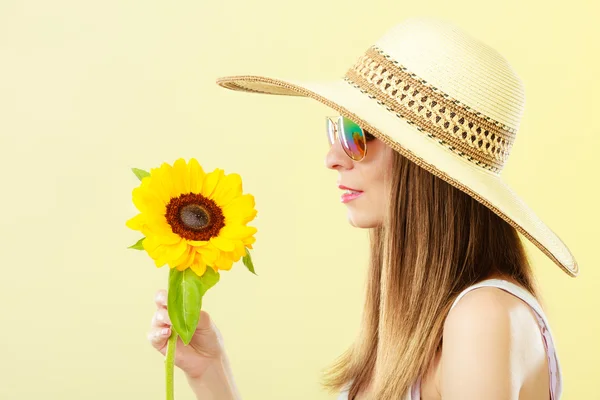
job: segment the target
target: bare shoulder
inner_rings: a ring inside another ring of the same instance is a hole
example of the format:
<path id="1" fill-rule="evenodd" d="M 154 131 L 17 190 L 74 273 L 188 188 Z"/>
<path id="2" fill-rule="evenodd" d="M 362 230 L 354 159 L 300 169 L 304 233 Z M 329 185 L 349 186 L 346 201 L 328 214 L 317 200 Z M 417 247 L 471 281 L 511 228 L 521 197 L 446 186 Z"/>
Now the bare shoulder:
<path id="1" fill-rule="evenodd" d="M 449 313 L 445 322 L 443 336 L 443 348 L 441 360 L 441 391 L 443 399 L 518 399 L 522 387 L 536 371 L 543 371 L 539 363 L 544 361 L 545 353 L 538 325 L 530 307 L 516 296 L 496 287 L 483 287 L 467 292 Z"/>
<path id="2" fill-rule="evenodd" d="M 445 329 L 454 329 L 465 330 L 469 328 L 490 328 L 489 323 L 495 324 L 494 328 L 498 328 L 505 329 L 509 327 L 511 314 L 515 312 L 524 312 L 530 314 L 528 305 L 515 296 L 497 287 L 483 287 L 468 291 L 449 313 L 446 319 Z"/>

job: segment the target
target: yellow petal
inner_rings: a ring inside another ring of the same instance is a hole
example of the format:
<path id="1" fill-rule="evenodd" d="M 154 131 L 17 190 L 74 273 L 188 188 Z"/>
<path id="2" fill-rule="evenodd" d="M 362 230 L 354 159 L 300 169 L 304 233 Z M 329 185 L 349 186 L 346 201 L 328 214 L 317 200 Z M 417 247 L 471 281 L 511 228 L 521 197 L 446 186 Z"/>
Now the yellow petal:
<path id="1" fill-rule="evenodd" d="M 184 241 L 182 238 L 175 234 L 171 233 L 172 234 L 168 234 L 159 236 L 160 239 L 163 244 L 168 245 L 173 245 L 178 244 L 183 241 Z"/>
<path id="2" fill-rule="evenodd" d="M 163 266 L 166 263 L 172 263 L 173 260 L 177 258 L 182 254 L 177 251 L 181 249 L 177 244 L 172 246 L 159 246 L 153 256 L 155 260 L 157 266 L 159 265 Z"/>
<path id="3" fill-rule="evenodd" d="M 245 194 L 240 196 L 235 199 L 228 205 L 223 207 L 225 209 L 223 210 L 244 208 L 245 209 L 253 209 L 255 206 L 255 199 L 253 195 L 249 194 Z"/>
<path id="4" fill-rule="evenodd" d="M 198 241 L 188 240 L 188 245 L 195 247 L 201 247 L 205 246 L 210 242 L 208 241 Z"/>
<path id="5" fill-rule="evenodd" d="M 151 169 L 151 175 L 152 173 L 156 176 L 152 176 L 152 180 L 150 182 L 151 187 L 152 185 L 152 190 L 160 194 L 161 197 L 166 204 L 173 198 L 178 196 L 180 193 L 177 192 L 174 187 L 172 168 L 168 163 L 162 163 L 159 169 Z"/>
<path id="6" fill-rule="evenodd" d="M 229 212 L 225 213 L 225 225 L 244 225 L 248 223 L 254 219 L 257 214 L 257 210 L 248 210 L 244 211 L 240 210 L 240 211 Z"/>
<path id="7" fill-rule="evenodd" d="M 232 251 L 234 250 L 234 246 L 233 242 L 229 239 L 217 236 L 218 237 L 214 237 L 210 238 L 210 242 L 218 249 L 225 252 Z"/>
<path id="8" fill-rule="evenodd" d="M 231 173 L 223 177 L 218 183 L 212 195 L 212 199 L 221 207 L 222 207 L 228 204 L 234 199 L 242 195 L 242 183 L 241 176 L 235 173 Z"/>
<path id="9" fill-rule="evenodd" d="M 243 243 L 248 247 L 251 249 L 252 249 L 251 243 L 252 244 L 256 241 L 255 237 L 248 237 L 243 239 L 242 238 Z"/>
<path id="10" fill-rule="evenodd" d="M 141 213 L 126 221 L 126 226 L 133 230 L 142 230 L 142 229 L 146 224 L 146 220 L 143 214 Z"/>
<path id="11" fill-rule="evenodd" d="M 239 261 L 241 257 L 245 256 L 246 252 L 245 247 L 242 241 L 238 240 L 236 241 L 235 242 L 235 248 L 232 254 L 233 261 L 235 262 Z"/>
<path id="12" fill-rule="evenodd" d="M 218 259 L 215 264 L 216 267 L 221 270 L 229 270 L 232 268 L 233 262 L 228 256 L 227 258 L 227 253 L 221 253 L 220 257 Z"/>
<path id="13" fill-rule="evenodd" d="M 186 246 L 186 249 L 178 259 L 174 260 L 170 263 L 170 266 L 174 267 L 175 266 L 185 267 L 189 267 L 192 263 L 196 254 L 195 250 L 190 246 Z"/>
<path id="14" fill-rule="evenodd" d="M 148 210 L 164 208 L 166 203 L 161 199 L 160 194 L 154 192 L 151 187 L 151 181 L 147 179 L 144 179 L 144 182 L 137 187 L 132 190 L 132 200 L 137 209 L 142 212 L 148 211 Z"/>
<path id="15" fill-rule="evenodd" d="M 165 250 L 160 248 L 162 246 L 171 246 L 178 243 L 183 240 L 178 236 L 174 234 L 169 235 L 151 235 L 146 237 L 143 242 L 144 249 L 152 256 L 158 253 L 162 254 Z"/>
<path id="16" fill-rule="evenodd" d="M 222 179 L 224 171 L 222 169 L 216 168 L 215 170 L 206 175 L 204 180 L 202 189 L 201 194 L 208 198 L 212 198 L 212 194 L 219 181 Z"/>
<path id="17" fill-rule="evenodd" d="M 178 158 L 175 162 L 173 166 L 173 176 L 175 191 L 180 194 L 185 193 L 190 193 L 190 184 L 188 168 L 186 161 L 182 158 Z"/>
<path id="18" fill-rule="evenodd" d="M 198 276 L 202 276 L 205 272 L 207 267 L 205 263 L 199 262 L 201 263 L 196 263 L 192 264 L 190 268 L 191 268 L 193 272 L 195 272 Z"/>
<path id="19" fill-rule="evenodd" d="M 254 208 L 255 202 L 254 197 L 250 194 L 246 194 L 236 198 L 227 205 L 222 208 L 222 210 L 226 220 L 226 224 L 236 223 L 237 224 L 245 224 L 251 221 L 257 214 L 257 212 Z"/>
<path id="20" fill-rule="evenodd" d="M 145 238 L 143 242 L 143 246 L 146 251 L 152 255 L 156 250 L 161 243 L 156 236 L 154 236 L 150 235 Z"/>
<path id="21" fill-rule="evenodd" d="M 213 245 L 206 245 L 208 246 L 194 248 L 195 249 L 197 253 L 201 258 L 204 263 L 208 265 L 213 265 L 219 255 L 219 250 L 214 247 Z"/>
<path id="22" fill-rule="evenodd" d="M 243 225 L 237 225 L 233 224 L 231 225 L 226 225 L 220 230 L 219 235 L 220 236 L 231 239 L 241 239 L 252 235 L 257 232 L 257 228 L 249 226 Z"/>
<path id="23" fill-rule="evenodd" d="M 160 167 L 162 179 L 161 182 L 163 186 L 167 189 L 170 196 L 172 198 L 175 191 L 173 185 L 174 180 L 173 177 L 173 167 L 167 163 L 163 162 Z"/>
<path id="24" fill-rule="evenodd" d="M 186 241 L 182 239 L 178 242 L 179 243 L 169 246 L 169 247 L 168 253 L 171 261 L 179 259 L 183 254 L 184 254 L 188 247 Z"/>
<path id="25" fill-rule="evenodd" d="M 191 266 L 194 262 L 196 258 L 197 254 L 194 248 L 190 246 L 188 246 L 187 255 L 188 256 L 187 258 L 182 264 L 187 266 Z"/>
<path id="26" fill-rule="evenodd" d="M 171 200 L 170 193 L 166 192 L 164 187 L 161 183 L 163 173 L 160 168 L 151 168 L 150 170 L 151 178 L 148 182 L 148 190 L 155 194 L 156 197 L 160 199 L 162 203 L 167 204 Z M 144 183 L 145 180 L 141 182 Z"/>
<path id="27" fill-rule="evenodd" d="M 162 217 L 165 219 L 166 211 L 166 203 L 160 203 L 156 202 L 154 203 L 149 203 L 147 208 L 144 212 L 152 216 L 153 218 Z"/>
<path id="28" fill-rule="evenodd" d="M 189 169 L 190 191 L 193 193 L 197 194 L 201 193 L 203 182 L 206 175 L 203 169 L 195 158 L 192 158 L 189 163 L 188 167 Z"/>
<path id="29" fill-rule="evenodd" d="M 171 227 L 168 223 L 164 215 L 158 215 L 150 214 L 146 213 L 147 223 L 148 229 L 152 231 L 156 236 L 167 236 L 171 237 L 173 236 L 180 237 L 173 232 Z M 174 238 L 171 240 L 175 240 Z"/>
<path id="30" fill-rule="evenodd" d="M 160 246 L 152 255 L 152 257 L 155 261 L 157 266 L 161 265 L 162 266 L 166 264 L 170 261 L 170 258 L 168 254 L 168 248 L 164 246 Z"/>

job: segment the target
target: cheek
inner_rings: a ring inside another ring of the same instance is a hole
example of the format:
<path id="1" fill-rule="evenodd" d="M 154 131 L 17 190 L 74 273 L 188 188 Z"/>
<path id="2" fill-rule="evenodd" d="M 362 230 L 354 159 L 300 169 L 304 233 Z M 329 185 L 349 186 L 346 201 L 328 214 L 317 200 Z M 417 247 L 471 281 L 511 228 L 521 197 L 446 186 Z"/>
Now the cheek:
<path id="1" fill-rule="evenodd" d="M 385 197 L 386 177 L 383 166 L 377 166 L 377 167 L 370 169 L 368 174 L 363 175 L 365 179 L 368 183 L 365 189 L 371 207 L 380 208 L 382 202 Z"/>
<path id="2" fill-rule="evenodd" d="M 393 162 L 393 148 L 378 140 L 369 143 L 371 151 L 369 161 L 358 165 L 364 169 L 361 174 L 364 182 L 368 185 L 365 190 L 369 191 L 370 202 L 375 203 L 379 203 L 380 198 L 384 198 L 384 193 L 386 182 L 389 178 Z"/>
<path id="3" fill-rule="evenodd" d="M 387 182 L 390 178 L 393 160 L 393 149 L 382 143 L 381 143 L 383 147 L 380 152 L 380 156 L 374 166 L 371 181 L 373 184 L 373 192 L 376 193 L 378 198 L 374 201 L 381 203 L 385 197 L 385 193 L 387 185 Z"/>
<path id="4" fill-rule="evenodd" d="M 390 177 L 386 176 L 391 173 L 391 171 L 393 160 L 393 154 L 394 150 L 382 142 L 378 141 L 378 146 L 376 150 L 376 153 L 371 166 L 372 172 L 372 181 L 380 183 L 384 181 Z"/>

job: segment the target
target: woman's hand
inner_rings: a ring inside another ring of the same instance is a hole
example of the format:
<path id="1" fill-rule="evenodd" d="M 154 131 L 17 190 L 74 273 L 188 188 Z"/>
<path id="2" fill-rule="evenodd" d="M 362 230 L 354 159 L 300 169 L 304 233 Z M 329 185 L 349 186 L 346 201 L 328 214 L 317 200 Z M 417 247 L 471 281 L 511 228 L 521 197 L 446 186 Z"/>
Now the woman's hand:
<path id="1" fill-rule="evenodd" d="M 211 366 L 222 361 L 225 355 L 222 335 L 206 311 L 202 310 L 196 330 L 190 342 L 187 346 L 178 338 L 176 347 L 174 364 L 186 373 L 189 379 L 200 379 Z M 153 316 L 150 329 L 148 333 L 148 339 L 154 348 L 166 357 L 167 343 L 172 331 L 167 309 L 167 290 L 161 289 L 155 294 L 155 301 L 157 309 Z"/>

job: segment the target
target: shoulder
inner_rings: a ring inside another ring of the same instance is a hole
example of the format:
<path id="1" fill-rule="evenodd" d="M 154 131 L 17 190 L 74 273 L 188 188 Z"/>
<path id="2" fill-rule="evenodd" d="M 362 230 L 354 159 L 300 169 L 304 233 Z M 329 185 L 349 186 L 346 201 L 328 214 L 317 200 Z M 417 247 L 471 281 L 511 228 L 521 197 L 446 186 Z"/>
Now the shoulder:
<path id="1" fill-rule="evenodd" d="M 481 287 L 470 291 L 462 297 L 448 314 L 445 323 L 445 331 L 452 333 L 456 331 L 468 331 L 463 333 L 469 334 L 470 328 L 490 330 L 495 333 L 499 328 L 502 332 L 510 327 L 511 313 L 517 310 L 522 311 L 528 311 L 529 306 L 515 296 L 497 287 Z"/>
<path id="2" fill-rule="evenodd" d="M 482 287 L 471 291 L 464 295 L 449 313 L 444 324 L 441 366 L 442 372 L 442 393 L 444 399 L 469 399 L 484 398 L 492 400 L 497 399 L 517 399 L 520 388 L 527 372 L 527 360 L 520 356 L 530 341 L 535 340 L 537 325 L 529 306 L 517 297 L 501 289 L 494 287 Z"/>

